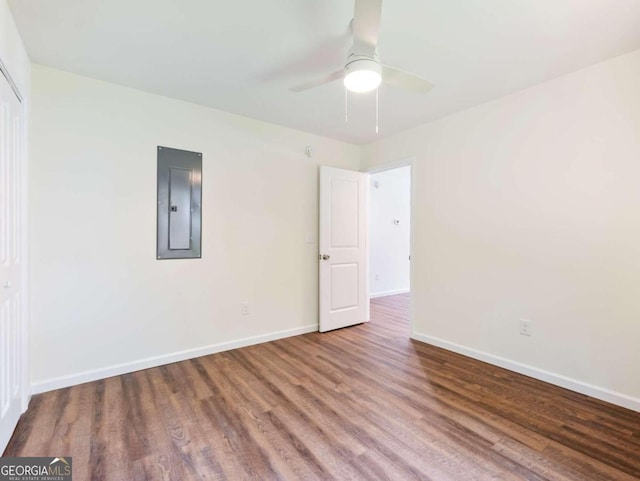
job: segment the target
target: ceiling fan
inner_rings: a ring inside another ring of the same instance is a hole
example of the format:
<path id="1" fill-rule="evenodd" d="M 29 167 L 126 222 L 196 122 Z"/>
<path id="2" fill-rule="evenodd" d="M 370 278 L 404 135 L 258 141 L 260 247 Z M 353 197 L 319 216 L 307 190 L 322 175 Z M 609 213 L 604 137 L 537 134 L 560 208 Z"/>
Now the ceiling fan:
<path id="1" fill-rule="evenodd" d="M 433 84 L 427 80 L 410 73 L 381 63 L 377 51 L 377 44 L 381 18 L 382 0 L 355 0 L 355 11 L 351 26 L 354 38 L 352 46 L 348 53 L 345 66 L 341 69 L 321 78 L 290 87 L 289 91 L 296 92 L 305 91 L 342 78 L 346 89 L 352 92 L 363 93 L 375 90 L 383 82 L 407 90 L 419 93 L 426 93 L 433 88 Z"/>

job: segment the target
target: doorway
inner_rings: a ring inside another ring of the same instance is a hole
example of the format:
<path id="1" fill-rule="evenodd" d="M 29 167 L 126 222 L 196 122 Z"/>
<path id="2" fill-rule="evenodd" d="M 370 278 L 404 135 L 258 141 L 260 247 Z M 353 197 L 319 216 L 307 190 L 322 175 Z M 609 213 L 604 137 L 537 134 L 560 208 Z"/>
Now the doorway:
<path id="1" fill-rule="evenodd" d="M 413 335 L 413 304 L 411 294 L 411 260 L 413 196 L 413 157 L 391 164 L 386 164 L 364 172 L 359 172 L 324 166 L 320 167 L 319 198 L 319 331 L 323 332 L 375 320 L 386 319 L 403 320 L 407 334 Z M 376 307 L 375 313 L 370 309 Z"/>
<path id="2" fill-rule="evenodd" d="M 369 216 L 368 220 L 369 252 L 369 288 L 370 308 L 372 312 L 383 312 L 388 316 L 405 321 L 410 332 L 411 276 L 411 230 L 412 198 L 412 170 L 413 158 L 398 163 L 388 164 L 369 171 Z"/>

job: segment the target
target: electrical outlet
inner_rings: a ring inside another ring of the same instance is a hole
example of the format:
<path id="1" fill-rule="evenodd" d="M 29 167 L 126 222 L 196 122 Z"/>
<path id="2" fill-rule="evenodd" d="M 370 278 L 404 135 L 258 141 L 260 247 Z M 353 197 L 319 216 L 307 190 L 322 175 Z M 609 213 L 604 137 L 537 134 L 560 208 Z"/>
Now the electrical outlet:
<path id="1" fill-rule="evenodd" d="M 249 306 L 249 302 L 245 301 L 241 303 L 241 314 L 244 315 L 249 315 L 250 313 Z"/>
<path id="2" fill-rule="evenodd" d="M 531 321 L 529 320 L 521 319 L 520 322 L 520 334 L 526 336 L 531 336 Z"/>

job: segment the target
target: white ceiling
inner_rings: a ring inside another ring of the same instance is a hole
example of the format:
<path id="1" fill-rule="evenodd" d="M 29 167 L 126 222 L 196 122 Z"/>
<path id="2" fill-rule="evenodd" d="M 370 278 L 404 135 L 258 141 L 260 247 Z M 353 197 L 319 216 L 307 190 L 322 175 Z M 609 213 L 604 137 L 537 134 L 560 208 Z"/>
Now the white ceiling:
<path id="1" fill-rule="evenodd" d="M 287 87 L 333 71 L 341 67 L 350 44 L 349 25 L 353 12 L 353 0 L 8 0 L 32 61 L 37 63 L 350 142 L 365 143 L 610 58 L 640 48 L 640 0 L 385 0 L 378 49 L 383 62 L 425 77 L 437 85 L 428 95 L 407 93 L 388 86 L 380 88 L 380 134 L 375 134 L 375 95 L 350 95 L 348 125 L 344 121 L 344 89 L 340 81 L 304 93 L 291 93 Z"/>

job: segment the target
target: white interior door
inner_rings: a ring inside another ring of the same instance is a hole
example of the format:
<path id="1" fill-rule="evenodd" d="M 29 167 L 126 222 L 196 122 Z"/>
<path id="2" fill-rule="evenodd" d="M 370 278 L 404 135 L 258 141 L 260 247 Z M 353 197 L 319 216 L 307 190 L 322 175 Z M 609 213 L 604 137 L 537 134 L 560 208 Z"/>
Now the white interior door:
<path id="1" fill-rule="evenodd" d="M 369 321 L 367 257 L 367 222 L 368 174 L 359 172 L 327 167 L 320 167 L 319 278 L 319 330 L 323 332 Z"/>
<path id="2" fill-rule="evenodd" d="M 16 425 L 22 411 L 25 388 L 26 359 L 25 354 L 26 324 L 24 294 L 24 227 L 25 222 L 24 197 L 24 160 L 22 156 L 23 134 L 23 110 L 22 105 L 4 75 L 0 71 L 0 452 L 3 451 Z"/>

